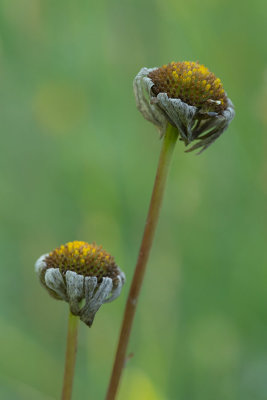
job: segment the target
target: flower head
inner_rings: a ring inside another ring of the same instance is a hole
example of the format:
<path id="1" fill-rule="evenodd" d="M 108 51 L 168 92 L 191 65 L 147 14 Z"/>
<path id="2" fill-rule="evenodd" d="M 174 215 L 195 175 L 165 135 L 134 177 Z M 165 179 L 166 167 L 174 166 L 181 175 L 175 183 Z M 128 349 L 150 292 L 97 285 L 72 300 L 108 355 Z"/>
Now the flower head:
<path id="1" fill-rule="evenodd" d="M 74 241 L 61 246 L 51 252 L 40 257 L 35 264 L 35 268 L 42 284 L 55 299 L 64 300 L 69 303 L 71 312 L 76 315 L 89 326 L 93 324 L 94 317 L 97 311 L 103 303 L 110 302 L 119 296 L 122 287 L 125 281 L 125 275 L 116 264 L 113 257 L 99 246 L 80 241 Z M 85 304 L 81 305 L 82 300 L 85 300 Z"/>
<path id="2" fill-rule="evenodd" d="M 221 135 L 235 115 L 233 105 L 223 88 L 221 81 L 203 65 L 196 62 L 173 62 L 158 68 L 142 68 L 134 80 L 134 90 L 137 106 L 145 118 L 155 124 L 160 130 L 161 134 L 165 134 L 167 123 L 169 123 L 176 127 L 179 131 L 182 139 L 186 145 L 190 144 L 193 140 L 200 140 L 187 151 L 191 151 L 197 148 L 205 149 Z"/>

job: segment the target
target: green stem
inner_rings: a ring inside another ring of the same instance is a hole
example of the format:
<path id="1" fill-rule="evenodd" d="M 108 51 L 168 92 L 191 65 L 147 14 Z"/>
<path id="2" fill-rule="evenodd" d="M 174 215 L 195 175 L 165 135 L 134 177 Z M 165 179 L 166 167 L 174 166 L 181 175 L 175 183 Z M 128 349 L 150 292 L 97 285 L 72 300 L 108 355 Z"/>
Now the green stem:
<path id="1" fill-rule="evenodd" d="M 178 137 L 178 130 L 169 124 L 165 133 L 159 160 L 158 167 L 151 199 L 143 236 L 142 242 L 140 247 L 139 254 L 131 286 L 126 305 L 116 354 L 111 377 L 106 397 L 106 400 L 114 400 L 117 392 L 123 368 L 125 364 L 127 347 L 130 335 L 138 298 L 142 284 L 147 263 L 155 232 L 163 197 L 167 177 L 172 154 Z"/>
<path id="2" fill-rule="evenodd" d="M 76 356 L 77 346 L 77 334 L 78 330 L 79 318 L 75 316 L 70 312 L 69 315 L 68 328 L 67 341 L 66 350 L 65 367 L 63 384 L 61 400 L 71 400 L 73 381 L 74 373 Z"/>

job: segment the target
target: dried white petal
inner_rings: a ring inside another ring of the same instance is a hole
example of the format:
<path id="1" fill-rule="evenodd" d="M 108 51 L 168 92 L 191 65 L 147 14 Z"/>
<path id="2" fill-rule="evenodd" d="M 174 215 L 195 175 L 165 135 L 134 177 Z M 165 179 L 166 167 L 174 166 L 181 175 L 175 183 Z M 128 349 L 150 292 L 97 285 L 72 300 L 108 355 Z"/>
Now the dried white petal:
<path id="1" fill-rule="evenodd" d="M 48 288 L 49 288 L 53 291 L 62 299 L 66 301 L 67 301 L 66 289 L 64 281 L 59 269 L 60 268 L 48 268 L 45 274 L 45 282 Z"/>
<path id="2" fill-rule="evenodd" d="M 113 286 L 113 282 L 111 278 L 107 277 L 103 277 L 102 280 L 102 281 L 99 287 L 96 291 L 94 295 L 91 300 L 91 303 L 93 307 L 97 307 L 104 303 L 105 299 L 109 296 L 112 290 Z"/>
<path id="3" fill-rule="evenodd" d="M 107 303 L 110 302 L 114 300 L 120 295 L 122 287 L 125 282 L 125 275 L 122 271 L 118 277 L 117 275 L 118 282 L 117 286 L 114 288 L 112 292 L 110 297 L 106 298 L 107 299 L 103 302 Z"/>
<path id="4" fill-rule="evenodd" d="M 75 315 L 79 315 L 78 314 L 80 310 L 79 304 L 81 300 L 84 296 L 84 276 L 80 275 L 73 271 L 67 271 L 65 276 L 66 280 L 67 292 L 67 296 L 69 300 L 70 308 L 71 312 Z"/>
<path id="5" fill-rule="evenodd" d="M 192 151 L 201 148 L 201 150 L 198 154 L 206 149 L 226 130 L 229 124 L 235 115 L 234 107 L 232 101 L 227 97 L 228 103 L 228 107 L 224 110 L 223 110 L 222 114 L 217 114 L 211 118 L 201 125 L 200 124 L 194 135 L 195 138 L 199 139 L 199 142 L 197 143 L 188 150 L 186 151 Z"/>
<path id="6" fill-rule="evenodd" d="M 46 253 L 48 254 L 45 254 L 38 258 L 38 259 L 35 264 L 35 270 L 38 275 L 39 279 L 41 277 L 42 273 L 46 267 L 46 263 L 45 261 L 46 257 L 50 254 Z"/>
<path id="7" fill-rule="evenodd" d="M 157 105 L 150 103 L 151 95 L 151 87 L 154 85 L 151 79 L 147 77 L 148 74 L 158 68 L 147 69 L 149 68 L 142 68 L 135 78 L 133 84 L 134 93 L 136 101 L 137 107 L 146 119 L 156 125 L 159 129 L 161 133 L 165 133 L 166 128 L 167 124 L 166 118 L 163 113 Z"/>
<path id="8" fill-rule="evenodd" d="M 180 133 L 185 140 L 185 141 L 190 142 L 193 136 L 192 132 L 192 128 L 195 122 L 195 118 L 197 113 L 197 108 L 189 105 L 185 103 L 179 99 L 170 99 L 166 93 L 158 93 L 157 100 L 159 107 L 163 109 L 168 118 L 169 122 L 173 125 L 177 127 Z"/>
<path id="9" fill-rule="evenodd" d="M 80 317 L 82 321 L 86 323 L 89 327 L 92 325 L 95 315 L 98 310 L 104 302 L 106 298 L 110 295 L 113 285 L 112 279 L 108 277 L 104 277 L 99 287 L 95 291 L 95 281 L 93 281 L 93 277 L 87 277 L 85 280 L 85 302 L 86 300 L 85 306 L 81 309 L 80 313 Z"/>
<path id="10" fill-rule="evenodd" d="M 97 277 L 85 277 L 85 298 L 87 302 L 93 297 L 95 289 L 97 286 L 97 281 L 98 283 Z"/>
<path id="11" fill-rule="evenodd" d="M 94 294 L 95 290 L 97 286 L 97 277 L 85 277 L 84 282 L 85 303 L 84 307 L 81 309 L 79 315 L 80 315 L 80 319 L 84 322 L 89 326 L 91 326 L 94 318 L 94 314 L 92 317 L 91 312 L 90 301 Z"/>

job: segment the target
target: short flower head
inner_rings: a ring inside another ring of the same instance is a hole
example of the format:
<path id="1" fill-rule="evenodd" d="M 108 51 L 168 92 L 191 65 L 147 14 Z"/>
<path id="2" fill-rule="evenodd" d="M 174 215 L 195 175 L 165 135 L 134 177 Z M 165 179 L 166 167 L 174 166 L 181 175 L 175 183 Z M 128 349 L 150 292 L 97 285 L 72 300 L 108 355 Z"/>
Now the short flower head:
<path id="1" fill-rule="evenodd" d="M 223 88 L 221 81 L 203 65 L 196 62 L 173 62 L 158 68 L 142 68 L 134 80 L 134 90 L 137 106 L 140 111 L 146 119 L 153 123 L 159 128 L 162 135 L 165 134 L 167 123 L 169 123 L 177 128 L 186 146 L 195 140 L 199 140 L 187 152 L 199 148 L 203 151 L 218 138 L 228 126 L 235 114 L 233 105 Z"/>
<path id="2" fill-rule="evenodd" d="M 113 257 L 99 246 L 80 241 L 74 241 L 61 246 L 51 252 L 40 257 L 35 264 L 35 268 L 42 284 L 55 299 L 64 300 L 69 303 L 71 312 L 78 317 L 89 326 L 93 324 L 94 317 L 97 311 L 103 303 L 110 302 L 118 297 L 125 280 L 125 275 L 116 264 Z M 84 305 L 81 304 L 84 299 Z"/>

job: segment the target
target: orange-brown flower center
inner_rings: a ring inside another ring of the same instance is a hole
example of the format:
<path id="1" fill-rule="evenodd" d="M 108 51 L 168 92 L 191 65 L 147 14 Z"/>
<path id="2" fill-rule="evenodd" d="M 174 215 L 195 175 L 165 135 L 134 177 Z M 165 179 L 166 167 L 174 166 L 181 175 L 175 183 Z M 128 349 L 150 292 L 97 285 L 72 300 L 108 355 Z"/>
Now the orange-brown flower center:
<path id="1" fill-rule="evenodd" d="M 169 98 L 178 98 L 190 105 L 200 108 L 204 111 L 214 111 L 219 112 L 223 110 L 227 107 L 227 98 L 221 82 L 218 78 L 203 65 L 201 65 L 196 62 L 173 62 L 149 73 L 148 77 L 153 81 L 154 85 L 151 89 L 156 96 L 160 93 L 167 93 Z"/>
<path id="2" fill-rule="evenodd" d="M 74 241 L 61 246 L 50 252 L 45 261 L 46 261 L 47 268 L 58 268 L 63 275 L 68 271 L 73 271 L 84 276 L 95 276 L 99 279 L 106 277 L 114 279 L 119 275 L 119 270 L 112 256 L 105 251 L 101 246 L 97 246 L 95 243 L 91 244 L 80 241 Z"/>

